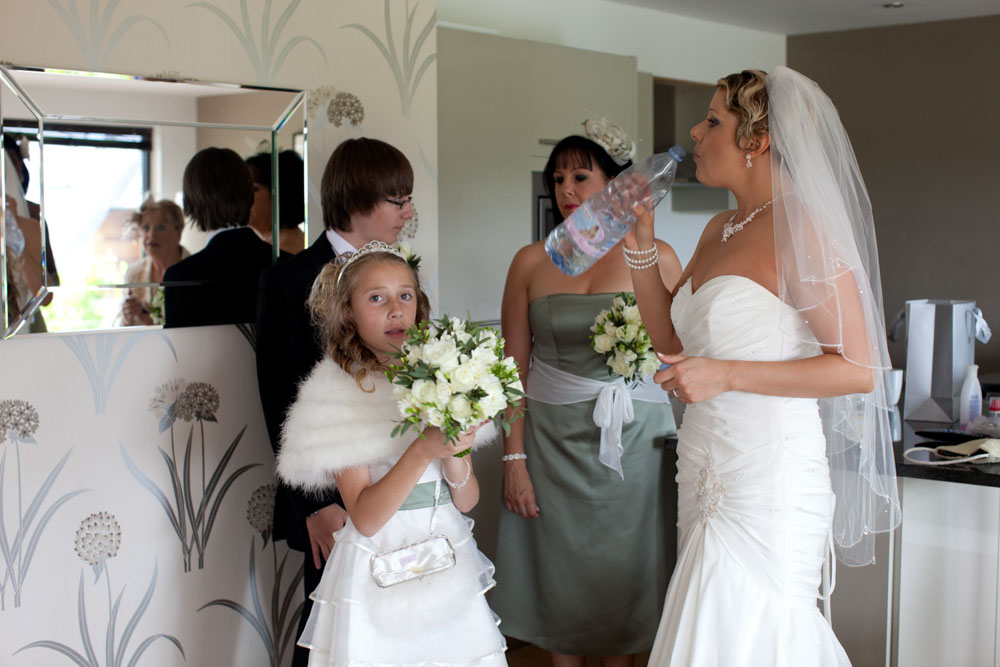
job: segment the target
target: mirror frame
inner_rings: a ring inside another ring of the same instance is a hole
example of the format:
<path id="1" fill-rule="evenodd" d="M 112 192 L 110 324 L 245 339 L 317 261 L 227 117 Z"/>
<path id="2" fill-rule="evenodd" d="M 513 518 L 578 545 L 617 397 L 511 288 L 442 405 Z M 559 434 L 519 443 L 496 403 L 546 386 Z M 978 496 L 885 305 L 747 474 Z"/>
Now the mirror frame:
<path id="1" fill-rule="evenodd" d="M 34 115 L 38 125 L 39 159 L 39 199 L 40 219 L 45 220 L 44 150 L 45 122 L 63 122 L 132 127 L 148 127 L 152 126 L 236 130 L 270 133 L 270 142 L 272 177 L 272 262 L 277 262 L 280 250 L 278 244 L 279 229 L 278 216 L 280 192 L 278 169 L 278 134 L 301 110 L 303 122 L 303 165 L 304 197 L 306 202 L 304 223 L 308 230 L 308 115 L 305 111 L 307 90 L 182 79 L 174 79 L 4 64 L 0 64 L 0 85 L 6 85 L 26 108 Z M 265 125 L 192 121 L 157 121 L 137 119 L 46 113 L 23 88 L 17 78 L 16 72 L 47 73 L 113 79 L 172 83 L 251 91 L 285 92 L 295 95 L 273 123 Z M 9 322 L 8 300 L 6 227 L 0 231 L 0 339 L 9 339 L 18 333 L 40 308 L 49 292 L 47 268 L 47 226 L 41 224 L 41 285 L 13 322 Z M 6 210 L 6 193 L 5 164 L 0 164 L 0 204 Z M 130 287 L 132 283 L 111 283 L 85 286 L 85 290 L 119 289 Z M 4 116 L 0 103 L 0 119 Z"/>

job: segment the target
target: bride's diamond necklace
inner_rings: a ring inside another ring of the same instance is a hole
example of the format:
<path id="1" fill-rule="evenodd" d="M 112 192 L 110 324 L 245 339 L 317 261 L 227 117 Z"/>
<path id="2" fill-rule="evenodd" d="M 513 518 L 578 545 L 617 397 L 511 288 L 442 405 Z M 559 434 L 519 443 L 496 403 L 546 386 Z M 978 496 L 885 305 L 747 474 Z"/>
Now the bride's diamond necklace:
<path id="1" fill-rule="evenodd" d="M 732 223 L 736 216 L 735 211 L 731 216 L 728 222 L 724 223 L 721 242 L 726 243 L 730 237 L 742 230 L 745 226 L 753 220 L 756 215 L 766 209 L 773 201 L 773 198 L 761 206 L 750 213 L 748 216 L 738 223 Z"/>

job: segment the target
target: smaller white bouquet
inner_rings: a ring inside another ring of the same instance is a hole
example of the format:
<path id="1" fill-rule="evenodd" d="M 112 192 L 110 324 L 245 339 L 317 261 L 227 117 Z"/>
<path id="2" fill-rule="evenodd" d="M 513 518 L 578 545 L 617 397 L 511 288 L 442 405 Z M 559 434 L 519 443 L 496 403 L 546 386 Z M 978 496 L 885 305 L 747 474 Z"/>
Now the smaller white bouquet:
<path id="1" fill-rule="evenodd" d="M 416 324 L 407 331 L 407 340 L 396 355 L 397 359 L 386 372 L 388 379 L 395 385 L 394 392 L 403 421 L 394 428 L 392 435 L 403 435 L 410 427 L 425 423 L 441 428 L 449 442 L 457 440 L 460 434 L 487 420 L 493 419 L 508 434 L 510 422 L 504 415 L 508 406 L 518 406 L 524 393 L 514 358 L 503 356 L 504 342 L 495 330 L 445 315 L 440 319 Z"/>
<path id="2" fill-rule="evenodd" d="M 620 375 L 629 383 L 633 385 L 652 376 L 659 368 L 660 364 L 641 319 L 634 294 L 628 293 L 619 293 L 613 298 L 611 310 L 602 309 L 595 319 L 595 323 L 589 328 L 592 333 L 590 339 L 592 348 L 598 353 L 604 355 L 611 375 Z"/>
<path id="3" fill-rule="evenodd" d="M 164 289 L 161 287 L 153 292 L 149 307 L 149 314 L 154 325 L 161 325 L 165 323 L 164 304 Z"/>

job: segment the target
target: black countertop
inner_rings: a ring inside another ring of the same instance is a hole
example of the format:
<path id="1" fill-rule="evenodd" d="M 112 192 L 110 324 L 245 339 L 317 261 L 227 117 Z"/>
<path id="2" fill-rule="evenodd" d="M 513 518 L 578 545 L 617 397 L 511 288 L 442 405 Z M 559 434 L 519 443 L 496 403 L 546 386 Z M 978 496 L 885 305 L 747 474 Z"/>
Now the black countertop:
<path id="1" fill-rule="evenodd" d="M 957 425 L 938 423 L 907 421 L 903 420 L 902 425 L 902 439 L 894 443 L 894 448 L 897 476 L 985 486 L 1000 487 L 1000 463 L 992 464 L 978 464 L 966 463 L 943 466 L 933 466 L 911 463 L 905 460 L 902 455 L 903 450 L 915 446 L 935 447 L 947 443 L 931 442 L 915 434 L 916 430 L 931 429 L 938 430 L 952 428 L 957 429 Z M 941 460 L 933 454 L 928 452 L 915 452 L 914 456 L 924 459 Z"/>

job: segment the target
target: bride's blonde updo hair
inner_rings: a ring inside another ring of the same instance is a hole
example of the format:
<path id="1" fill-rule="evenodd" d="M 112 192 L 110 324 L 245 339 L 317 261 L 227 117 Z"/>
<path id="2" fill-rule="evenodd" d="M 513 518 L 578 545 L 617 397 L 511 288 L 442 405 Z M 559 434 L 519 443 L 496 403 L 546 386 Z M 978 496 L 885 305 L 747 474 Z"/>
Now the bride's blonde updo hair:
<path id="1" fill-rule="evenodd" d="M 727 110 L 737 115 L 739 120 L 736 132 L 736 143 L 742 150 L 746 150 L 761 135 L 768 132 L 768 96 L 766 86 L 766 73 L 758 70 L 745 70 L 736 74 L 731 74 L 717 81 L 717 86 L 723 93 Z"/>
<path id="2" fill-rule="evenodd" d="M 363 342 L 354 323 L 347 315 L 350 299 L 358 280 L 367 267 L 382 263 L 399 265 L 407 268 L 413 275 L 417 301 L 416 322 L 424 321 L 429 318 L 430 309 L 428 297 L 420 286 L 418 273 L 401 257 L 387 252 L 371 252 L 343 265 L 332 262 L 326 265 L 314 281 L 307 303 L 311 313 L 312 322 L 320 329 L 323 351 L 342 368 L 353 376 L 361 389 L 367 392 L 374 392 L 374 385 L 367 387 L 361 382 L 371 373 L 386 370 L 375 355 Z"/>

